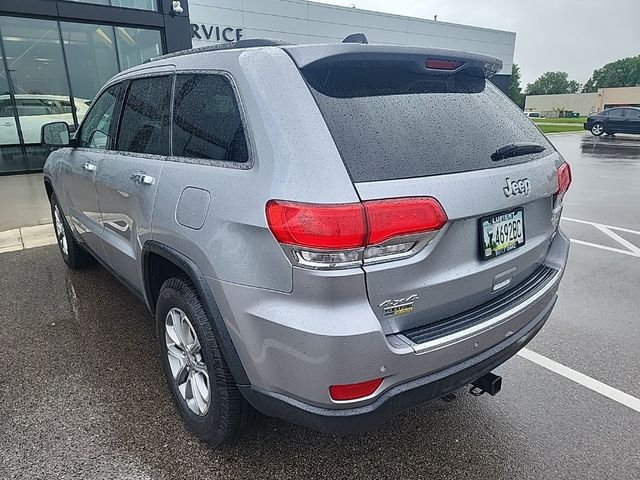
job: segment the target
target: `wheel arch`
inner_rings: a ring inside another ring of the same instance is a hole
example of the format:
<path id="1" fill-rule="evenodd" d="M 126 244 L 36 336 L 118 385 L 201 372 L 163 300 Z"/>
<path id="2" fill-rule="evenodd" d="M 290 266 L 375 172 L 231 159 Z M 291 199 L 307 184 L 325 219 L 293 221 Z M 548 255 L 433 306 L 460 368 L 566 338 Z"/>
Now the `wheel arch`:
<path id="1" fill-rule="evenodd" d="M 54 192 L 53 185 L 51 179 L 47 176 L 45 175 L 43 180 L 48 200 L 49 199 L 50 199 Z"/>
<path id="2" fill-rule="evenodd" d="M 157 241 L 150 240 L 144 243 L 142 254 L 142 261 L 144 292 L 147 303 L 152 313 L 156 314 L 156 305 L 160 288 L 166 279 L 181 275 L 186 276 L 193 284 L 203 305 L 226 361 L 237 385 L 250 385 L 247 375 L 241 362 L 218 307 L 212 292 L 201 270 L 191 259 L 176 250 Z"/>

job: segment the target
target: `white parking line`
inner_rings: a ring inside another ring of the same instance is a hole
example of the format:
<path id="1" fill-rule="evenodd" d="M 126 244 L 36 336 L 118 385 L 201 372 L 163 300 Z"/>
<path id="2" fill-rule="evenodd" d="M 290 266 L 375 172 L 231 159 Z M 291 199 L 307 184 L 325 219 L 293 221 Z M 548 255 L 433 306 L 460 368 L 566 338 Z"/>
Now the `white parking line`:
<path id="1" fill-rule="evenodd" d="M 588 224 L 594 226 L 598 225 L 610 229 L 640 235 L 640 231 L 635 230 L 622 227 L 608 225 L 594 222 L 566 217 L 563 216 L 562 219 L 563 220 L 579 223 Z"/>
<path id="2" fill-rule="evenodd" d="M 611 247 L 603 245 L 571 238 L 571 242 L 592 247 L 614 252 L 636 257 L 640 257 L 640 248 L 631 242 L 622 237 L 613 231 L 614 230 L 640 235 L 640 231 L 619 227 L 583 220 L 565 217 L 562 217 L 563 220 L 589 225 L 595 228 L 609 237 L 616 242 L 626 248 L 626 250 Z"/>
<path id="3" fill-rule="evenodd" d="M 631 251 L 637 254 L 640 254 L 640 249 L 632 243 L 621 237 L 614 232 L 608 228 L 602 225 L 594 224 L 595 229 L 596 228 L 614 240 L 621 244 L 627 248 Z"/>
<path id="4" fill-rule="evenodd" d="M 571 243 L 588 246 L 614 252 L 631 256 L 638 258 L 640 258 L 640 255 L 627 250 L 619 249 L 603 245 L 593 243 L 575 239 L 571 238 Z"/>
<path id="5" fill-rule="evenodd" d="M 640 413 L 640 399 L 639 399 L 574 370 L 544 356 L 525 348 L 518 352 L 518 355 L 551 371 L 577 383 L 608 398 L 628 407 Z"/>

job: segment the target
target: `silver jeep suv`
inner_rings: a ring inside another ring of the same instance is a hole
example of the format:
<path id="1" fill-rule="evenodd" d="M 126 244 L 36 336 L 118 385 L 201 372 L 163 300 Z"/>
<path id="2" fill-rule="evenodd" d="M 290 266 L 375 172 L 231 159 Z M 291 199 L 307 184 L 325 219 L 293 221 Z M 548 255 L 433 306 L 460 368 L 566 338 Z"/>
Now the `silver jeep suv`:
<path id="1" fill-rule="evenodd" d="M 273 41 L 242 41 L 235 44 L 171 54 L 116 75 L 101 89 L 73 139 L 65 122 L 43 126 L 43 143 L 64 147 L 52 153 L 43 169 L 60 250 L 69 268 L 77 268 L 94 258 L 141 298 L 155 316 L 162 360 L 174 400 L 189 430 L 212 445 L 234 439 L 257 419 L 259 412 L 324 431 L 351 432 L 372 429 L 400 411 L 473 384 L 477 393 L 497 393 L 500 378 L 489 372 L 515 354 L 540 330 L 552 310 L 568 253 L 569 241 L 558 229 L 563 197 L 572 179 L 569 166 L 535 126 L 487 78 L 502 67 L 499 60 L 480 55 L 436 49 L 349 43 L 329 45 L 288 45 Z"/>

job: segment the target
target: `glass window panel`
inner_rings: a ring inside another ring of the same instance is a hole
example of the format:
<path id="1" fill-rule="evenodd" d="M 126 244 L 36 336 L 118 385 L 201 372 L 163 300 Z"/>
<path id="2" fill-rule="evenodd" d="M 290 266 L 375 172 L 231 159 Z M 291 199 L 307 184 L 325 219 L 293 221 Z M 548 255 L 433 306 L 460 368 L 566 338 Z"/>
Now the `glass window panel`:
<path id="1" fill-rule="evenodd" d="M 111 0 L 112 6 L 148 10 L 157 10 L 157 4 L 156 0 Z"/>
<path id="2" fill-rule="evenodd" d="M 57 149 L 59 147 L 55 147 L 33 144 L 25 145 L 26 161 L 28 170 L 41 170 L 43 167 L 50 153 Z"/>
<path id="3" fill-rule="evenodd" d="M 113 86 L 106 90 L 94 104 L 87 115 L 86 119 L 82 125 L 78 136 L 79 142 L 79 146 L 88 148 L 105 149 L 110 147 L 108 143 L 111 124 L 115 107 L 119 100 L 123 92 L 123 84 L 119 84 Z"/>
<path id="4" fill-rule="evenodd" d="M 118 72 L 118 64 L 113 26 L 105 26 L 62 22 L 61 30 L 66 57 L 69 70 L 72 90 L 75 100 L 78 121 L 80 122 L 88 110 L 88 105 L 95 95 L 108 79 Z"/>
<path id="5" fill-rule="evenodd" d="M 497 167 L 491 156 L 500 146 L 516 142 L 535 142 L 553 152 L 553 148 L 542 134 L 502 92 L 483 78 L 462 73 L 445 77 L 399 69 L 389 64 L 351 65 L 345 62 L 344 66 L 312 67 L 302 70 L 351 177 L 354 182 L 376 181 L 453 173 Z M 538 157 L 527 155 L 502 160 L 499 166 L 529 161 Z"/>
<path id="6" fill-rule="evenodd" d="M 162 51 L 160 31 L 125 27 L 115 27 L 117 44 L 120 61 L 120 66 L 122 70 L 141 64 L 147 59 L 161 55 Z"/>
<path id="7" fill-rule="evenodd" d="M 110 0 L 65 0 L 68 1 L 78 3 L 87 3 L 101 5 L 108 5 L 110 4 Z"/>
<path id="8" fill-rule="evenodd" d="M 13 105 L 11 101 L 8 79 L 4 68 L 4 64 L 0 62 L 0 145 L 4 145 L 19 144 L 19 139 L 16 124 Z M 3 171 L 1 165 L 0 167 L 0 171 Z"/>
<path id="9" fill-rule="evenodd" d="M 25 171 L 27 169 L 25 165 L 22 149 L 20 145 L 0 145 L 0 173 L 17 172 Z"/>
<path id="10" fill-rule="evenodd" d="M 69 91 L 57 23 L 55 21 L 19 18 L 15 17 L 0 17 L 0 25 L 8 66 L 10 70 L 23 139 L 28 144 L 40 144 L 40 131 L 43 124 L 55 121 L 64 121 L 73 127 L 74 123 L 70 107 Z M 36 163 L 45 162 L 40 157 Z"/>
<path id="11" fill-rule="evenodd" d="M 248 160 L 248 152 L 241 118 L 234 92 L 228 80 L 221 75 L 178 75 L 176 81 L 174 107 L 173 142 L 173 155 L 243 163 Z"/>
<path id="12" fill-rule="evenodd" d="M 133 80 L 127 94 L 121 117 L 117 142 L 117 150 L 148 154 L 169 155 L 170 107 L 173 76 L 163 76 Z"/>
<path id="13" fill-rule="evenodd" d="M 102 5 L 113 5 L 111 6 L 130 8 L 148 10 L 157 11 L 157 0 L 65 0 L 68 1 L 82 3 L 86 3 Z"/>
<path id="14" fill-rule="evenodd" d="M 10 99 L 9 90 L 9 85 L 3 63 L 0 62 L 0 173 L 14 172 L 26 170 L 26 168 L 19 141 L 14 114 L 13 106 Z"/>

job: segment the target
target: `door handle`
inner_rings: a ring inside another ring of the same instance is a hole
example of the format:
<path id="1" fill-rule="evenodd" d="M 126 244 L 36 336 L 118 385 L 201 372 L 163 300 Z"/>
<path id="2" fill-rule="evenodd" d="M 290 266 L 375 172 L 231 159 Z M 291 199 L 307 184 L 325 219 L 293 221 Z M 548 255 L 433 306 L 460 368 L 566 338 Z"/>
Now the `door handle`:
<path id="1" fill-rule="evenodd" d="M 154 178 L 151 176 L 141 172 L 142 173 L 138 173 L 132 174 L 130 176 L 131 180 L 138 184 L 147 185 L 152 185 L 154 182 Z"/>
<path id="2" fill-rule="evenodd" d="M 89 162 L 85 162 L 87 163 L 82 164 L 82 168 L 86 171 L 92 172 L 96 170 L 96 165 L 93 164 Z"/>

